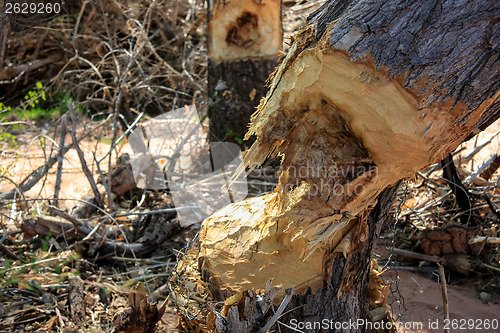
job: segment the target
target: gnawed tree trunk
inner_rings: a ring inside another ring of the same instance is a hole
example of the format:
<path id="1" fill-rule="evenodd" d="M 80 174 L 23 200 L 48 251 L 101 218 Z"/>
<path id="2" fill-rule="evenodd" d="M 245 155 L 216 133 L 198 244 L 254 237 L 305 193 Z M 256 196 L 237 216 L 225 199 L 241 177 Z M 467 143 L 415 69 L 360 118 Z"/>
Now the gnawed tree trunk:
<path id="1" fill-rule="evenodd" d="M 208 85 L 210 134 L 210 141 L 229 141 L 243 144 L 242 140 L 248 129 L 250 117 L 266 92 L 265 82 L 276 66 L 278 53 L 281 49 L 282 41 L 281 12 L 281 0 L 239 0 L 223 1 L 208 1 L 209 7 L 209 20 L 208 24 L 209 40 Z"/>
<path id="2" fill-rule="evenodd" d="M 295 294 L 280 320 L 284 323 L 327 320 L 338 322 L 369 318 L 369 275 L 371 247 L 389 213 L 395 189 L 400 179 L 411 176 L 421 168 L 440 161 L 463 141 L 498 118 L 500 111 L 500 4 L 495 0 L 477 2 L 444 0 L 420 1 L 330 1 L 312 15 L 296 37 L 290 51 L 274 74 L 269 92 L 254 115 L 248 136 L 256 134 L 256 140 L 246 156 L 247 164 L 251 167 L 261 164 L 268 156 L 283 155 L 280 184 L 274 193 L 230 205 L 204 220 L 197 244 L 179 264 L 171 283 L 172 297 L 185 311 L 181 323 L 190 329 L 246 332 L 263 327 L 269 316 L 247 309 L 255 294 L 266 286 L 267 281 L 281 289 L 274 301 L 278 303 L 293 287 Z M 214 314 L 215 301 L 226 301 L 222 314 Z M 365 332 L 366 325 L 341 331 Z"/>

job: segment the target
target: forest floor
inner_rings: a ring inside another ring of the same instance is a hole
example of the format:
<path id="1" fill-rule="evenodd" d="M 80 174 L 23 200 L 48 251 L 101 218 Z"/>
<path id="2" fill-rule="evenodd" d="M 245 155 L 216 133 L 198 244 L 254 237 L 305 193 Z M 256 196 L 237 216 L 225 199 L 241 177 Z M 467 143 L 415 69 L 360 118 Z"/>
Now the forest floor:
<path id="1" fill-rule="evenodd" d="M 2 207 L 1 221 L 4 232 L 3 267 L 0 271 L 3 294 L 0 298 L 0 331 L 70 331 L 85 322 L 85 331 L 108 332 L 117 324 L 117 318 L 128 317 L 135 298 L 148 294 L 149 302 L 160 305 L 167 301 L 157 331 L 176 331 L 177 313 L 168 299 L 167 281 L 179 255 L 199 229 L 199 223 L 183 228 L 178 225 L 175 213 L 161 214 L 162 209 L 174 207 L 169 192 L 146 190 L 137 187 L 133 180 L 130 189 L 114 196 L 115 210 L 106 214 L 95 210 L 85 216 L 76 216 L 80 198 L 89 201 L 93 194 L 76 151 L 73 147 L 64 156 L 61 182 L 59 214 L 49 202 L 53 198 L 57 179 L 57 162 L 32 188 Z M 488 193 L 494 206 L 498 204 L 498 175 L 494 174 L 489 182 L 480 178 L 468 183 L 468 190 L 476 193 L 473 208 L 483 223 L 475 227 L 462 226 L 457 222 L 461 212 L 446 182 L 442 180 L 441 167 L 432 166 L 407 184 L 400 194 L 400 201 L 405 196 L 403 205 L 398 201 L 393 205 L 398 218 L 387 228 L 373 253 L 381 266 L 386 264 L 386 271 L 382 276 L 391 287 L 391 305 L 394 317 L 405 323 L 422 324 L 425 329 L 408 329 L 407 332 L 442 332 L 443 306 L 436 263 L 419 258 L 418 253 L 442 259 L 449 254 L 441 252 L 446 245 L 422 247 L 422 235 L 429 230 L 440 232 L 449 227 L 475 231 L 474 236 L 492 228 L 493 236 L 498 236 L 497 216 L 477 193 Z M 477 251 L 449 238 L 452 247 L 465 247 L 453 261 L 465 261 L 464 268 L 444 262 L 447 274 L 450 319 L 497 319 L 500 299 L 498 292 L 498 247 L 485 244 Z M 5 147 L 0 164 L 5 176 L 0 183 L 2 193 L 7 193 L 30 177 L 57 149 L 53 144 L 59 136 L 57 123 L 45 122 L 17 136 L 17 147 L 14 152 Z M 462 180 L 473 173 L 469 167 L 478 168 L 499 151 L 498 122 L 481 134 L 478 138 L 459 147 L 455 159 Z M 105 128 L 97 135 L 91 135 L 79 143 L 94 179 L 100 178 L 96 162 L 109 152 L 111 131 Z M 250 196 L 272 191 L 277 182 L 276 168 L 267 167 L 264 171 L 249 178 Z M 89 123 L 82 120 L 76 130 L 78 136 L 106 127 L 99 122 Z M 99 231 L 94 235 L 73 233 L 77 223 L 86 223 Z M 118 148 L 119 154 L 135 155 L 126 139 Z M 138 252 L 122 250 L 129 244 L 143 244 L 150 242 L 149 246 L 137 246 Z M 113 169 L 122 170 L 123 166 L 113 157 Z M 166 234 L 157 242 L 151 242 L 157 232 Z M 428 326 L 437 320 L 441 323 L 440 330 Z M 108 174 L 107 163 L 102 163 L 101 174 Z M 110 248 L 102 245 L 109 242 L 121 245 Z M 464 162 L 471 151 L 476 153 L 468 162 Z M 71 143 L 71 134 L 66 134 L 65 144 Z M 74 296 L 75 283 L 80 297 Z M 30 207 L 31 214 L 26 215 L 26 207 Z M 40 140 L 45 135 L 53 140 Z M 403 254 L 392 249 L 409 251 Z M 74 308 L 82 308 L 80 315 Z M 441 235 L 439 241 L 446 242 Z"/>

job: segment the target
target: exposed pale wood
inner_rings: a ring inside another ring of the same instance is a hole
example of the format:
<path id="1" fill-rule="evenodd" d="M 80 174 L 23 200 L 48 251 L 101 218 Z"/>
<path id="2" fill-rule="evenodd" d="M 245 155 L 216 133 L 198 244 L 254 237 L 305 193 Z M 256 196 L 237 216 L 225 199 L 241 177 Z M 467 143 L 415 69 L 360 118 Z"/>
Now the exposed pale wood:
<path id="1" fill-rule="evenodd" d="M 281 24 L 281 0 L 235 0 L 227 1 L 211 0 L 210 15 L 208 24 L 209 38 L 209 58 L 216 63 L 223 61 L 246 59 L 250 57 L 259 57 L 270 56 L 274 58 L 281 48 L 282 29 Z"/>
<path id="2" fill-rule="evenodd" d="M 275 74 L 270 91 L 254 116 L 248 135 L 256 134 L 257 140 L 246 156 L 248 164 L 260 164 L 270 155 L 283 154 L 282 174 L 277 192 L 261 199 L 261 207 L 252 199 L 243 204 L 230 206 L 205 221 L 201 235 L 201 253 L 208 271 L 221 280 L 221 287 L 238 290 L 261 285 L 272 275 L 274 284 L 282 287 L 319 286 L 322 280 L 316 261 L 334 250 L 349 255 L 353 238 L 359 243 L 365 243 L 367 229 L 363 223 L 381 191 L 428 165 L 439 161 L 476 129 L 485 110 L 495 105 L 500 95 L 497 81 L 482 87 L 484 94 L 479 95 L 479 88 L 469 92 L 467 80 L 461 80 L 465 90 L 444 91 L 439 87 L 450 84 L 451 77 L 461 72 L 471 80 L 483 80 L 469 69 L 451 67 L 448 73 L 439 73 L 435 63 L 427 62 L 410 69 L 415 60 L 410 46 L 403 40 L 396 41 L 412 56 L 400 55 L 399 63 L 381 54 L 384 31 L 374 34 L 360 26 L 362 18 L 357 10 L 365 10 L 361 2 L 354 2 L 341 21 L 327 27 L 319 37 L 314 25 L 306 26 L 296 38 L 289 53 Z M 467 38 L 492 38 L 488 30 L 472 29 L 469 23 L 460 27 Z M 485 60 L 472 58 L 477 51 L 471 44 L 460 56 L 469 60 L 468 67 L 482 64 Z M 459 15 L 468 8 L 447 4 L 448 15 Z M 455 37 L 442 28 L 436 27 L 443 38 Z M 490 68 L 485 77 L 498 76 L 497 71 Z M 380 17 L 380 26 L 391 23 L 389 18 Z M 397 16 L 397 11 L 388 5 L 382 7 Z M 491 53 L 489 62 L 498 63 L 498 57 Z M 440 65 L 454 65 L 447 59 L 442 59 Z M 421 10 L 415 2 L 410 10 L 417 12 Z M 383 70 L 384 61 L 393 66 Z M 310 267 L 305 273 L 302 264 Z M 418 34 L 428 34 L 415 28 Z M 287 272 L 274 275 L 270 272 Z"/>

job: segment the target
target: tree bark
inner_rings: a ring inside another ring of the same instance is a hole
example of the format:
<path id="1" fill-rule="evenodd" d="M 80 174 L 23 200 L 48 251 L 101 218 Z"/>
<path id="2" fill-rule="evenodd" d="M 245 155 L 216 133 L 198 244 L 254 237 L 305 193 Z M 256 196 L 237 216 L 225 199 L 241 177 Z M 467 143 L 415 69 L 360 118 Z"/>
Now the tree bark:
<path id="1" fill-rule="evenodd" d="M 231 1 L 209 1 L 209 49 L 208 82 L 210 141 L 226 141 L 238 143 L 243 147 L 252 145 L 250 140 L 243 144 L 243 138 L 248 129 L 250 118 L 266 91 L 265 82 L 276 66 L 278 54 L 281 48 L 282 40 L 280 4 L 281 0 L 267 0 L 257 1 L 233 0 Z"/>
<path id="2" fill-rule="evenodd" d="M 261 98 L 265 95 L 266 91 L 265 82 L 277 65 L 277 58 L 266 59 L 266 58 L 255 59 L 250 58 L 245 60 L 226 61 L 218 64 L 209 59 L 208 75 L 209 119 L 210 136 L 209 140 L 212 142 L 219 142 L 223 141 L 236 143 L 243 147 L 250 146 L 253 141 L 251 139 L 243 143 L 243 139 L 248 129 L 251 115 L 255 112 Z"/>
<path id="3" fill-rule="evenodd" d="M 6 12 L 6 6 L 7 0 L 0 0 L 0 67 L 2 67 L 4 63 L 4 57 L 5 49 L 7 41 L 7 37 L 9 32 L 9 16 Z"/>
<path id="4" fill-rule="evenodd" d="M 294 40 L 289 52 L 273 76 L 269 91 L 253 117 L 247 137 L 255 134 L 256 140 L 245 157 L 247 165 L 253 169 L 269 157 L 282 154 L 280 182 L 274 193 L 230 205 L 214 214 L 203 223 L 197 244 L 179 264 L 171 283 L 172 299 L 185 305 L 182 322 L 194 325 L 200 330 L 245 332 L 262 328 L 267 315 L 261 311 L 249 311 L 248 305 L 270 280 L 272 285 L 280 288 L 274 302 L 287 298 L 292 287 L 295 294 L 280 320 L 290 326 L 291 320 L 317 322 L 325 319 L 340 322 L 363 320 L 387 320 L 386 316 L 375 318 L 379 306 L 385 312 L 383 294 L 373 293 L 376 274 L 370 274 L 371 247 L 389 213 L 398 181 L 431 164 L 438 162 L 465 140 L 498 118 L 500 111 L 500 4 L 494 0 L 477 2 L 444 0 L 409 1 L 332 0 L 311 15 Z M 342 332 L 366 332 L 367 325 L 346 328 Z M 215 301 L 224 301 L 224 308 L 218 312 Z M 189 288 L 185 281 L 199 281 L 196 287 Z M 303 329 L 307 332 L 320 332 L 321 328 Z M 294 330 L 281 326 L 282 333 Z M 190 299 L 190 292 L 200 295 Z"/>

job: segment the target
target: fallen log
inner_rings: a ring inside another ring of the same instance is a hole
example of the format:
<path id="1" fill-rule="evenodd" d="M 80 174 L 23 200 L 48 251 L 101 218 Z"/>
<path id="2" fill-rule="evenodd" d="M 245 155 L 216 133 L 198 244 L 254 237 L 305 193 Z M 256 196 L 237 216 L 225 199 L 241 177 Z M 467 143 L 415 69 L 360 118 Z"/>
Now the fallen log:
<path id="1" fill-rule="evenodd" d="M 26 218 L 21 225 L 21 229 L 24 234 L 24 240 L 29 241 L 38 236 L 44 238 L 50 235 L 56 239 L 65 241 L 67 245 L 78 243 L 80 246 L 76 248 L 83 256 L 99 259 L 109 258 L 115 256 L 126 256 L 139 255 L 147 252 L 159 245 L 174 235 L 181 228 L 177 220 L 168 221 L 166 215 L 159 217 L 152 225 L 145 234 L 134 242 L 123 242 L 115 239 L 121 238 L 124 232 L 119 226 L 113 225 L 105 225 L 92 222 L 84 222 L 77 220 L 70 216 L 61 212 L 65 218 L 60 217 L 42 216 L 34 216 Z"/>

